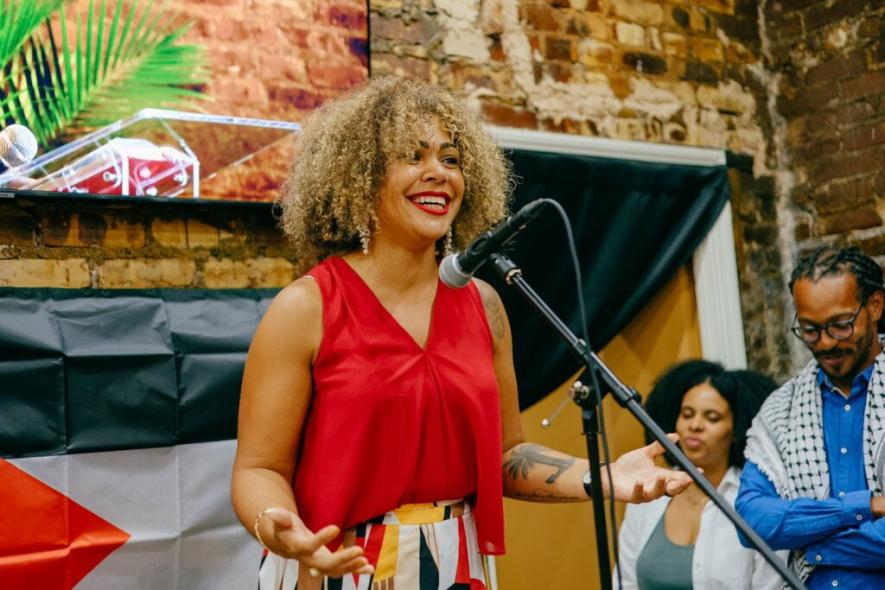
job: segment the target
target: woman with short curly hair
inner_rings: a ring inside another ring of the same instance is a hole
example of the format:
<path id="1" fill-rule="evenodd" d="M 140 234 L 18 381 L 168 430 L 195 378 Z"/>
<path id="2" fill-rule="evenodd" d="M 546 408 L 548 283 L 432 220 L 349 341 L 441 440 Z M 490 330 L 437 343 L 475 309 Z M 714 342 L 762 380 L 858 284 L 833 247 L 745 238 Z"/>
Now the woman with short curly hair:
<path id="1" fill-rule="evenodd" d="M 377 197 L 390 162 L 411 158 L 423 140 L 428 120 L 437 120 L 451 133 L 460 157 L 460 169 L 464 179 L 464 193 L 458 214 L 440 246 L 461 251 L 474 237 L 505 215 L 511 186 L 509 163 L 468 107 L 443 89 L 400 78 L 388 77 L 375 80 L 361 91 L 347 96 L 318 110 L 298 138 L 298 154 L 284 189 L 282 227 L 292 242 L 304 270 L 330 255 L 342 255 L 358 250 L 366 250 L 371 234 L 380 229 L 375 209 Z"/>
<path id="2" fill-rule="evenodd" d="M 382 588 L 421 590 L 456 587 L 486 588 L 482 556 L 504 552 L 502 495 L 547 503 L 586 500 L 587 461 L 524 442 L 520 424 L 508 321 L 496 292 L 484 282 L 474 280 L 461 290 L 448 287 L 437 278 L 442 251 L 463 247 L 505 213 L 510 180 L 508 165 L 476 116 L 448 92 L 421 82 L 382 77 L 319 110 L 300 135 L 295 163 L 284 194 L 282 224 L 308 273 L 280 292 L 262 319 L 250 347 L 243 380 L 232 496 L 239 519 L 266 549 L 259 576 L 261 589 Z M 689 478 L 654 466 L 661 445 L 652 445 L 623 455 L 611 466 L 612 482 L 602 482 L 621 501 L 645 500 L 685 489 Z"/>
<path id="3" fill-rule="evenodd" d="M 782 587 L 781 578 L 759 553 L 741 546 L 735 528 L 693 483 L 684 493 L 675 498 L 662 498 L 641 506 L 628 506 L 620 532 L 620 553 L 618 566 L 623 589 L 684 588 L 718 588 L 724 590 L 774 590 Z M 701 360 L 689 360 L 671 367 L 656 383 L 645 404 L 650 417 L 663 429 L 675 431 L 679 436 L 682 450 L 726 500 L 734 504 L 738 489 L 747 431 L 767 396 L 778 387 L 771 378 L 753 371 L 737 370 L 727 371 L 717 363 Z"/>

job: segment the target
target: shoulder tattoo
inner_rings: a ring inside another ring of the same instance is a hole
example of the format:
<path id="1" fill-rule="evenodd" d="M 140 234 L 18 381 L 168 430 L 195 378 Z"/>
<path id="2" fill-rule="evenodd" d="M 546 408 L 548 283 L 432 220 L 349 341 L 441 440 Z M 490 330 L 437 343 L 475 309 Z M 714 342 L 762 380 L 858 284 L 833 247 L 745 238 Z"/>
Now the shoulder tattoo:
<path id="1" fill-rule="evenodd" d="M 503 307 L 497 294 L 490 287 L 486 290 L 480 290 L 490 329 L 493 335 L 497 338 L 502 338 L 505 333 L 505 325 Z"/>

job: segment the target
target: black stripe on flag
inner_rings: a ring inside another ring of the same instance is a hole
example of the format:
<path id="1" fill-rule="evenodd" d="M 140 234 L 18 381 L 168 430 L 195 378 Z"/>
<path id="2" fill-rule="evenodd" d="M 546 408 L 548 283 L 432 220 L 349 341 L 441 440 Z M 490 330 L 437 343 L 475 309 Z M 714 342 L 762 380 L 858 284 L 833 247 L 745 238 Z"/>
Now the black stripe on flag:
<path id="1" fill-rule="evenodd" d="M 235 438 L 239 390 L 245 356 L 256 325 L 278 290 L 83 290 L 2 288 L 0 296 L 0 457 L 18 457 L 155 447 Z"/>

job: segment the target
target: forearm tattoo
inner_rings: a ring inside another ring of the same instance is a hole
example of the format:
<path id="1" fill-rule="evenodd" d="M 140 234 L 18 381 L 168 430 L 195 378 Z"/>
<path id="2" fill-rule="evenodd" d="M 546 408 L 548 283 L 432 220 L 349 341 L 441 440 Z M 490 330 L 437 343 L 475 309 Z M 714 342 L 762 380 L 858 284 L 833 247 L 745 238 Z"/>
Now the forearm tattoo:
<path id="1" fill-rule="evenodd" d="M 552 456 L 544 453 L 549 450 L 540 445 L 530 443 L 520 445 L 514 448 L 510 457 L 504 463 L 504 467 L 514 481 L 520 476 L 524 479 L 528 479 L 530 470 L 539 464 L 554 467 L 556 471 L 546 479 L 545 483 L 552 484 L 570 467 L 576 462 L 575 458 L 569 457 Z"/>
<path id="2" fill-rule="evenodd" d="M 513 498 L 526 501 L 544 503 L 542 502 L 552 503 L 575 502 L 586 500 L 586 497 L 573 496 L 544 490 L 535 490 L 531 492 L 514 492 L 510 494 Z"/>

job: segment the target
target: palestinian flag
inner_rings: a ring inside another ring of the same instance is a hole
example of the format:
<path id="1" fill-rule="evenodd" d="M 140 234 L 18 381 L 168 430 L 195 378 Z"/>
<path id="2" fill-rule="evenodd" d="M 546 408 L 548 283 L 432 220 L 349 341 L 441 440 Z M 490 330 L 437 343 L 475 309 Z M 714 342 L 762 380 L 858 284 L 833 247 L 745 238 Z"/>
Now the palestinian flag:
<path id="1" fill-rule="evenodd" d="M 235 588 L 255 588 L 261 549 L 237 522 L 228 496 L 235 445 L 236 417 L 243 362 L 252 335 L 275 290 L 200 291 L 192 290 L 111 291 L 32 289 L 2 289 L 0 308 L 0 588 L 6 589 Z"/>

